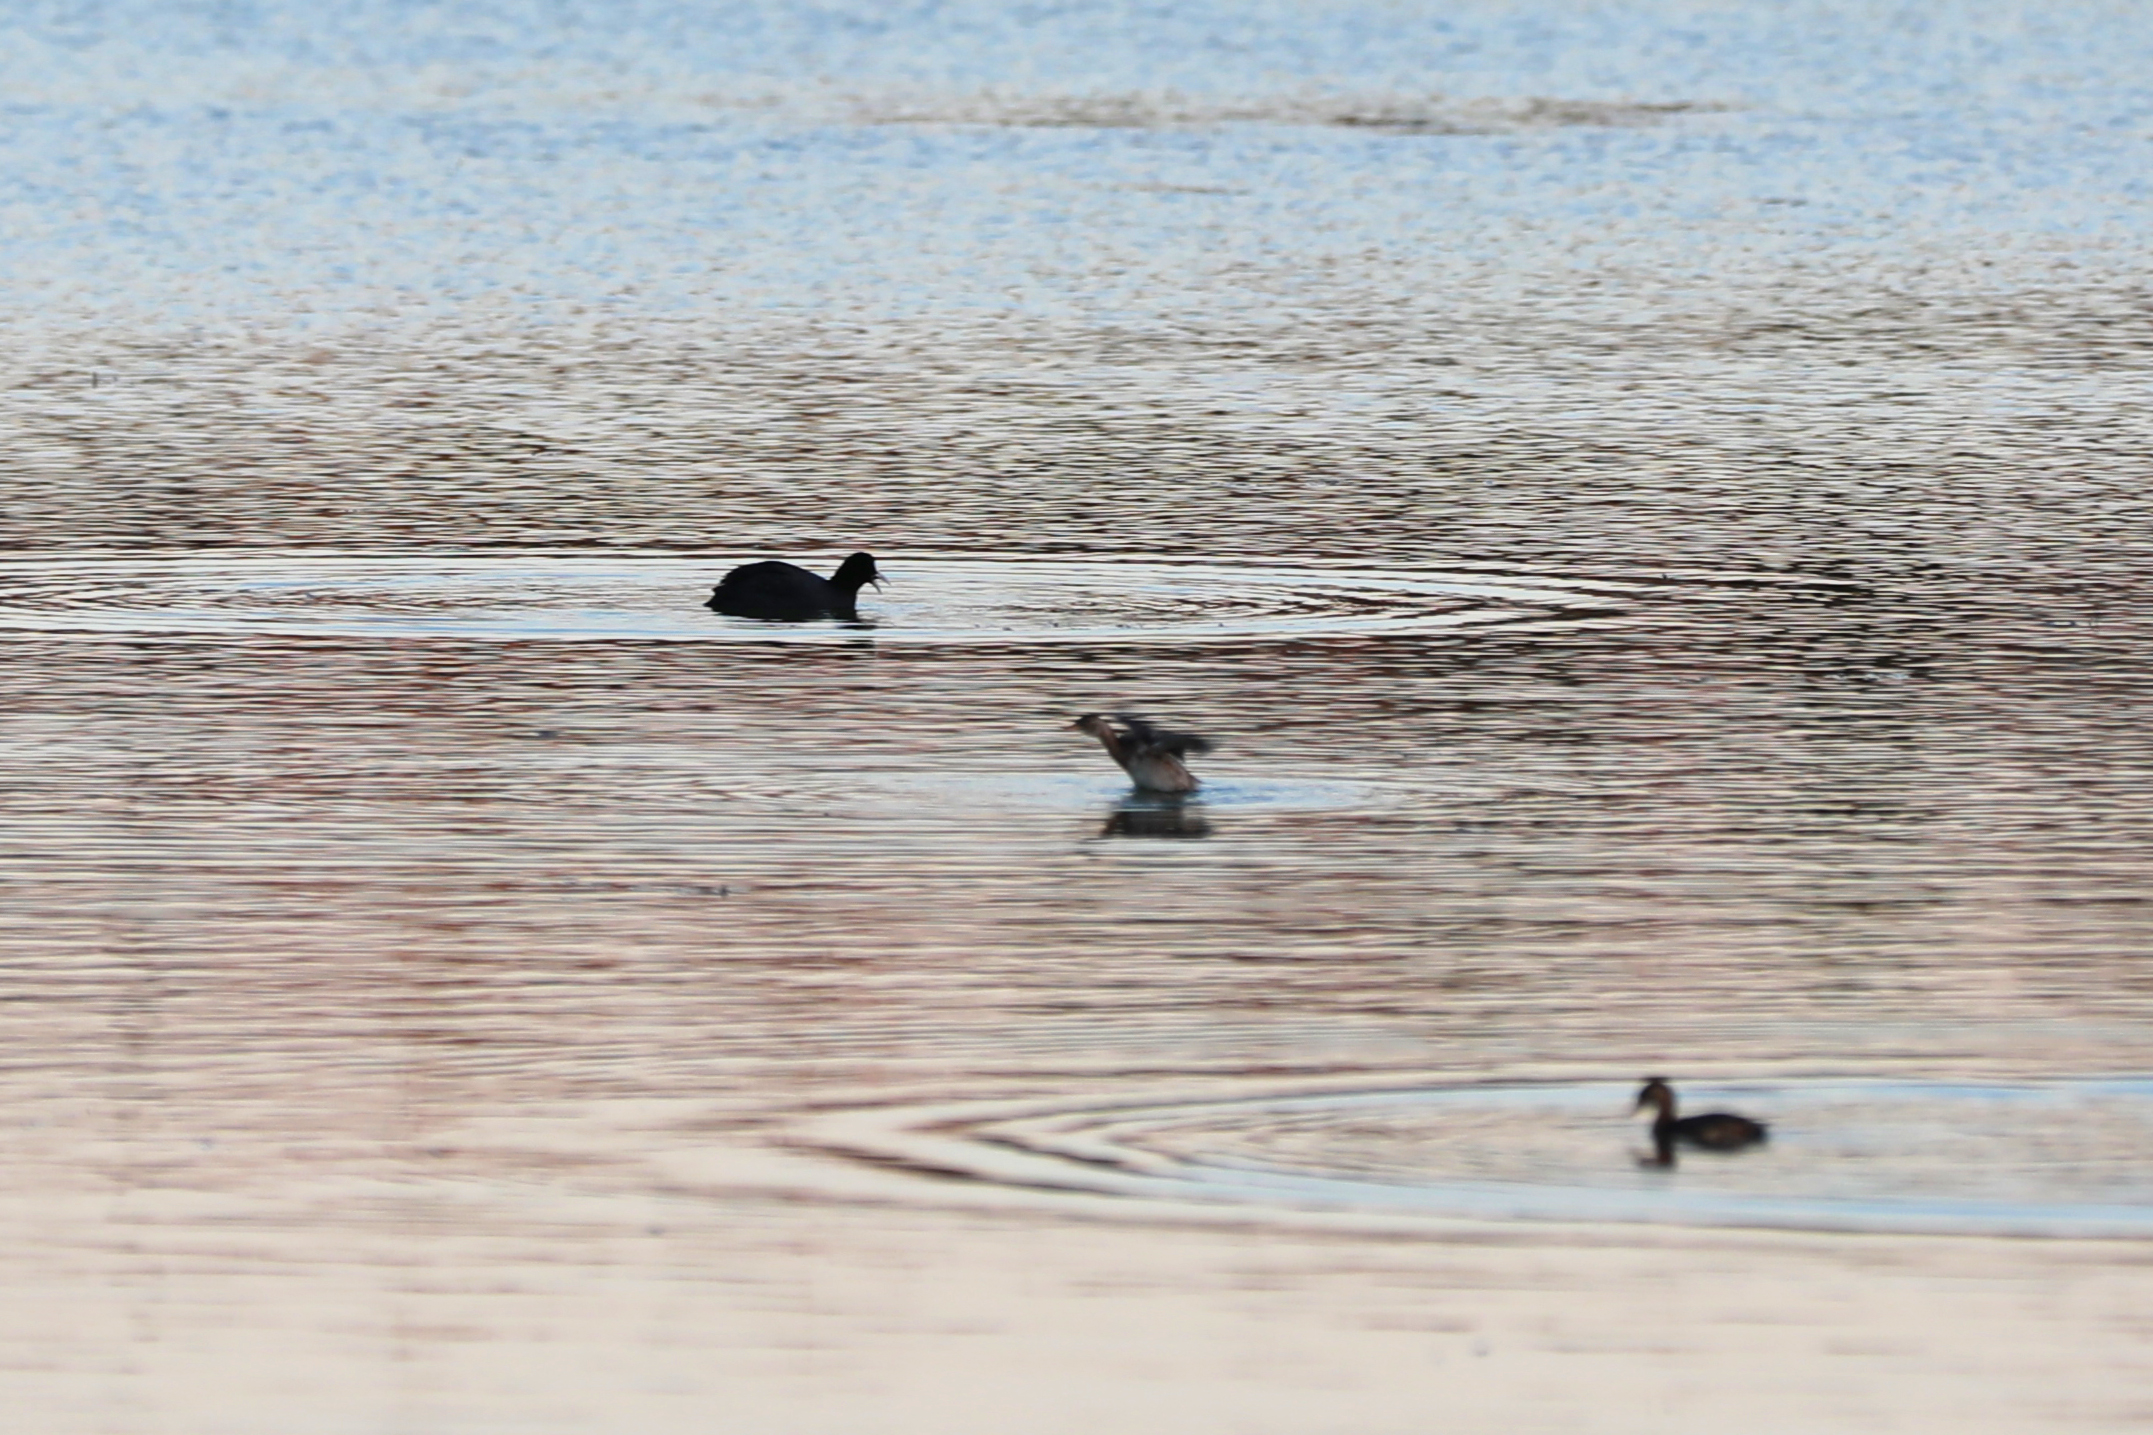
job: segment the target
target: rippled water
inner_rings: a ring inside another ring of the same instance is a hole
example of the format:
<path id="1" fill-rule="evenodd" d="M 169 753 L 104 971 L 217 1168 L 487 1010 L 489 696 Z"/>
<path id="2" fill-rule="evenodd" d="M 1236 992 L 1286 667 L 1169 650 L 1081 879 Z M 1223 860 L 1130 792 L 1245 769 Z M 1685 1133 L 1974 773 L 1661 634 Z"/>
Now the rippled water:
<path id="1" fill-rule="evenodd" d="M 0 18 L 9 297 L 0 317 L 0 913 L 4 1401 L 39 1430 L 705 1430 L 1230 1430 L 2134 1428 L 2147 1410 L 2148 690 L 2147 148 L 2153 24 L 2119 4 L 1060 6 L 153 6 L 130 1 Z M 730 564 L 773 555 L 822 567 L 860 546 L 890 575 L 852 624 L 760 625 L 699 606 Z M 1646 1170 L 1627 1104 L 1646 1071 L 1774 1123 L 1767 1149 Z M 1216 738 L 1188 801 L 1141 798 L 1069 719 L 1127 709 Z"/>
<path id="2" fill-rule="evenodd" d="M 1693 1151 L 1662 1157 L 1647 1139 L 1620 1139 L 1609 1117 L 1624 1108 L 1607 1087 L 1577 1083 L 1332 1091 L 1141 1104 L 1127 1098 L 1014 1112 L 990 1106 L 973 1114 L 945 1104 L 825 1117 L 801 1138 L 829 1153 L 996 1185 L 1162 1202 L 1225 1204 L 1278 1216 L 1316 1211 L 1387 1230 L 1411 1229 L 1412 1218 L 1666 1223 L 1847 1231 L 2141 1237 L 2153 1232 L 2153 1177 L 2142 1158 L 2153 1123 L 2153 1086 L 2142 1080 L 1990 1085 L 1879 1080 L 1802 1080 L 1743 1084 L 1730 1093 L 1770 1122 L 1767 1143 L 1735 1154 Z"/>
<path id="3" fill-rule="evenodd" d="M 36 632 L 135 633 L 153 632 L 491 639 L 960 643 L 977 645 L 1061 641 L 1126 643 L 1389 635 L 1491 625 L 1585 619 L 1627 611 L 1626 596 L 1655 585 L 1488 572 L 1451 574 L 1271 565 L 1048 560 L 989 561 L 910 556 L 883 570 L 901 586 L 893 596 L 876 591 L 859 617 L 838 622 L 777 623 L 698 612 L 688 595 L 732 566 L 728 560 L 526 554 L 518 557 L 346 558 L 304 554 L 274 559 L 138 557 L 92 561 L 0 563 L 0 627 Z M 1825 592 L 1853 590 L 1848 583 L 1798 582 L 1787 586 Z"/>

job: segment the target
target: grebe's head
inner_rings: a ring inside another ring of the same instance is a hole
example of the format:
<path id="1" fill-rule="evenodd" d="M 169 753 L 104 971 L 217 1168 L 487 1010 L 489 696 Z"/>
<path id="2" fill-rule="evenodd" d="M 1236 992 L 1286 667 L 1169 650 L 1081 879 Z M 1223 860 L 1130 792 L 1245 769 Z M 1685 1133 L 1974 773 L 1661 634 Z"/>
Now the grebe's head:
<path id="1" fill-rule="evenodd" d="M 866 552 L 855 552 L 845 559 L 830 581 L 834 587 L 854 592 L 864 585 L 871 583 L 881 588 L 883 580 L 876 567 L 874 558 Z"/>
<path id="2" fill-rule="evenodd" d="M 1671 1088 L 1663 1077 L 1649 1077 L 1638 1093 L 1634 1111 L 1639 1113 L 1651 1108 L 1663 1112 L 1671 1110 L 1674 1104 L 1674 1097 Z"/>
<path id="3" fill-rule="evenodd" d="M 1114 735 L 1114 730 L 1109 722 L 1098 714 L 1086 714 L 1077 718 L 1069 725 L 1071 729 L 1084 732 L 1095 737 L 1105 737 Z"/>

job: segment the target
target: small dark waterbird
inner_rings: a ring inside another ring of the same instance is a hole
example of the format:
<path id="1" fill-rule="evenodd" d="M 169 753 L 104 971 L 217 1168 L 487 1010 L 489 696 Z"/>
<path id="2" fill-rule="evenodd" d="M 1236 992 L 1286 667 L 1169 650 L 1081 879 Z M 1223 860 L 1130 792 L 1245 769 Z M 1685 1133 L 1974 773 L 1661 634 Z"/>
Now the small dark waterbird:
<path id="1" fill-rule="evenodd" d="M 1674 1147 L 1679 1144 L 1715 1151 L 1733 1151 L 1767 1141 L 1768 1129 L 1764 1124 L 1739 1115 L 1721 1112 L 1678 1118 L 1675 1093 L 1664 1077 L 1649 1077 L 1638 1094 L 1635 1111 L 1655 1110 L 1652 1132 L 1660 1163 L 1671 1165 Z"/>
<path id="2" fill-rule="evenodd" d="M 857 592 L 866 584 L 883 582 L 870 553 L 856 552 L 848 556 L 828 580 L 791 563 L 772 560 L 738 566 L 725 575 L 704 605 L 715 611 L 733 616 L 774 621 L 802 622 L 827 618 L 856 619 Z"/>
<path id="3" fill-rule="evenodd" d="M 1111 720 L 1099 714 L 1085 714 L 1069 725 L 1096 738 L 1111 758 L 1126 771 L 1140 790 L 1179 795 L 1195 791 L 1201 784 L 1181 760 L 1187 755 L 1211 751 L 1213 744 L 1201 736 L 1165 730 L 1130 714 L 1116 713 Z"/>

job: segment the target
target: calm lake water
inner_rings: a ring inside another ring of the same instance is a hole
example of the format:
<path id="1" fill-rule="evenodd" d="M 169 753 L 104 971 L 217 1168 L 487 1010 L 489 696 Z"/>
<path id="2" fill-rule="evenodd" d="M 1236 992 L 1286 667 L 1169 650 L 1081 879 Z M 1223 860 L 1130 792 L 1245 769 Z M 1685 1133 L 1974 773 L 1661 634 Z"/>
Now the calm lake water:
<path id="1" fill-rule="evenodd" d="M 2153 15 L 2111 3 L 1193 4 L 114 4 L 0 14 L 0 685 L 1 1401 L 37 1432 L 765 1432 L 2118 1429 L 2153 1419 L 2153 917 L 2147 483 L 2153 476 Z M 757 625 L 698 606 L 729 565 L 775 555 L 827 568 L 866 547 L 889 575 L 853 624 Z M 1655 1168 L 1629 1103 L 1646 1073 L 1773 1123 L 1765 1149 Z M 1071 717 L 1127 709 L 1215 737 L 1191 801 L 1138 799 Z"/>

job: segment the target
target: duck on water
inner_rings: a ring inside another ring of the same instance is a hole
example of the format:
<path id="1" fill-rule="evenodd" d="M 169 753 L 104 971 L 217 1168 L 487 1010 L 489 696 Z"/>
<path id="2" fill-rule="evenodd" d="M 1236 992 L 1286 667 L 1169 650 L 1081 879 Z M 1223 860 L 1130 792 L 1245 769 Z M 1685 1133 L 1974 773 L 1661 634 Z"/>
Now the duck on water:
<path id="1" fill-rule="evenodd" d="M 828 580 L 794 564 L 778 561 L 764 561 L 738 566 L 725 575 L 704 605 L 715 611 L 732 616 L 773 621 L 810 621 L 827 618 L 856 619 L 858 591 L 866 584 L 883 582 L 871 554 L 858 551 L 848 556 Z"/>
<path id="2" fill-rule="evenodd" d="M 1155 793 L 1184 794 L 1197 790 L 1200 784 L 1182 760 L 1185 755 L 1210 751 L 1213 745 L 1202 736 L 1168 731 L 1130 714 L 1114 714 L 1111 720 L 1099 714 L 1086 714 L 1073 721 L 1070 728 L 1095 736 L 1110 757 L 1127 772 L 1139 789 Z"/>
<path id="3" fill-rule="evenodd" d="M 1651 1164 L 1673 1166 L 1676 1145 L 1687 1145 L 1714 1151 L 1735 1151 L 1767 1141 L 1769 1129 L 1761 1122 L 1723 1111 L 1678 1118 L 1675 1093 L 1665 1077 L 1649 1077 L 1638 1094 L 1634 1111 L 1654 1110 L 1652 1133 L 1657 1157 Z"/>

